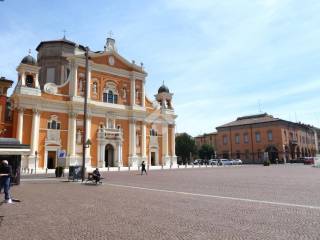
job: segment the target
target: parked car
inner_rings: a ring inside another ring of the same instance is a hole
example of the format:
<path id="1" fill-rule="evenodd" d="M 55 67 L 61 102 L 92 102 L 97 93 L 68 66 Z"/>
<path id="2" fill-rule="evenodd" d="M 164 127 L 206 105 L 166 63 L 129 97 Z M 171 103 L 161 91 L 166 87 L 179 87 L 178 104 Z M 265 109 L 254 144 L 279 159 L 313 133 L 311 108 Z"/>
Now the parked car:
<path id="1" fill-rule="evenodd" d="M 234 159 L 232 160 L 233 164 L 234 165 L 242 165 L 242 160 L 240 159 Z"/>
<path id="2" fill-rule="evenodd" d="M 193 162 L 194 165 L 202 165 L 202 159 L 195 159 Z"/>
<path id="3" fill-rule="evenodd" d="M 304 160 L 304 164 L 314 164 L 314 157 L 305 157 Z"/>
<path id="4" fill-rule="evenodd" d="M 233 161 L 228 159 L 220 159 L 221 165 L 233 165 Z"/>
<path id="5" fill-rule="evenodd" d="M 218 159 L 210 159 L 208 162 L 209 165 L 218 165 Z"/>

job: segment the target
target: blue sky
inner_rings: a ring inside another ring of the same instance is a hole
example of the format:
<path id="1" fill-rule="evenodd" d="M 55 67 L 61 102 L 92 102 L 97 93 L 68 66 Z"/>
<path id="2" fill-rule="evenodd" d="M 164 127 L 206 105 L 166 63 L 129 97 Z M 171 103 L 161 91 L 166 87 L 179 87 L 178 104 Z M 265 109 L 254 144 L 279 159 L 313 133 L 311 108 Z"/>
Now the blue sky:
<path id="1" fill-rule="evenodd" d="M 320 113 L 319 109 L 320 97 L 320 1 L 316 0 L 301 1 L 297 0 L 182 0 L 137 1 L 69 0 L 30 0 L 26 1 L 6 0 L 0 3 L 0 75 L 16 81 L 17 77 L 16 68 L 23 56 L 27 55 L 28 49 L 32 49 L 32 55 L 36 55 L 35 49 L 40 41 L 62 38 L 64 28 L 67 38 L 83 45 L 87 45 L 93 50 L 102 50 L 109 31 L 113 31 L 119 53 L 129 60 L 134 60 L 138 63 L 143 62 L 149 75 L 147 81 L 147 94 L 151 99 L 163 81 L 174 94 L 174 106 L 177 113 L 177 132 L 187 132 L 193 136 L 204 133 L 215 131 L 215 127 L 234 120 L 239 116 L 267 112 L 276 117 L 293 121 L 299 121 L 320 127 Z"/>

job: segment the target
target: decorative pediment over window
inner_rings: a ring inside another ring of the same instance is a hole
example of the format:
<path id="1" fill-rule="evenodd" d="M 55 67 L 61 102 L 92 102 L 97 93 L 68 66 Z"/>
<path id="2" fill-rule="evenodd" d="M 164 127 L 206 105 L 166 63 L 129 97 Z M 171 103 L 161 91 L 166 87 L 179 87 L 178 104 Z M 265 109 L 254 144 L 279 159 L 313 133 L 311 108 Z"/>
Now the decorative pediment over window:
<path id="1" fill-rule="evenodd" d="M 114 94 L 118 94 L 117 88 L 115 83 L 111 81 L 107 81 L 104 88 L 104 92 L 106 92 L 106 93 L 110 91 L 111 90 Z"/>
<path id="2" fill-rule="evenodd" d="M 59 120 L 58 122 L 58 117 L 55 115 L 51 115 L 47 123 L 47 136 L 45 141 L 46 145 L 51 144 L 53 144 L 60 145 L 61 141 L 60 134 L 61 124 Z"/>
<path id="3" fill-rule="evenodd" d="M 115 82 L 109 81 L 107 82 L 106 82 L 103 93 L 103 101 L 105 102 L 117 104 L 118 102 L 118 93 Z"/>

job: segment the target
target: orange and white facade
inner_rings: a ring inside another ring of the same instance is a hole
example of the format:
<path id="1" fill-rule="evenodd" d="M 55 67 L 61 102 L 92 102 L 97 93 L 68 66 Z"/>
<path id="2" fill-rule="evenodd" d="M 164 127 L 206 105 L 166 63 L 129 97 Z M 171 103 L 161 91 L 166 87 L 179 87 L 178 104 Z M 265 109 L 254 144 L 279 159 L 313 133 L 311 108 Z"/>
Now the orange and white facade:
<path id="1" fill-rule="evenodd" d="M 22 157 L 22 167 L 30 169 L 50 169 L 61 165 L 65 167 L 82 164 L 82 151 L 83 141 L 90 140 L 92 144 L 87 147 L 85 154 L 86 167 L 96 167 L 103 168 L 110 167 L 137 166 L 144 160 L 149 166 L 166 165 L 176 165 L 175 144 L 175 120 L 176 116 L 171 103 L 172 95 L 164 85 L 160 87 L 153 101 L 146 97 L 145 88 L 147 74 L 141 66 L 128 61 L 117 52 L 114 40 L 109 38 L 103 51 L 97 52 L 89 52 L 88 97 L 88 120 L 84 123 L 83 119 L 84 105 L 85 67 L 84 48 L 65 39 L 40 43 L 38 47 L 38 62 L 30 56 L 25 57 L 17 68 L 18 74 L 18 83 L 11 97 L 13 105 L 13 122 L 12 133 L 21 143 L 30 145 L 30 155 Z M 83 129 L 86 123 L 87 134 L 83 137 Z M 56 53 L 60 47 L 67 51 Z"/>

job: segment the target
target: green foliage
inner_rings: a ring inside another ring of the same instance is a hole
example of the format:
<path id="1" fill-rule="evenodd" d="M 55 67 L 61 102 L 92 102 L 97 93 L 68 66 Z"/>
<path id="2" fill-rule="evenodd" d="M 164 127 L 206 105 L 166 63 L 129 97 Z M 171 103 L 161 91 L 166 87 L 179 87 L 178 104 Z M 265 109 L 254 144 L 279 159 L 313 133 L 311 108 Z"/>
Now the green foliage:
<path id="1" fill-rule="evenodd" d="M 190 152 L 192 155 L 196 154 L 196 148 L 195 141 L 191 136 L 186 133 L 183 133 L 175 138 L 176 144 L 176 155 L 180 157 L 182 161 L 181 163 L 184 164 L 191 161 L 190 156 Z"/>
<path id="2" fill-rule="evenodd" d="M 212 146 L 208 144 L 203 144 L 200 148 L 198 152 L 199 157 L 202 159 L 211 159 L 211 158 L 214 154 L 214 150 Z"/>

